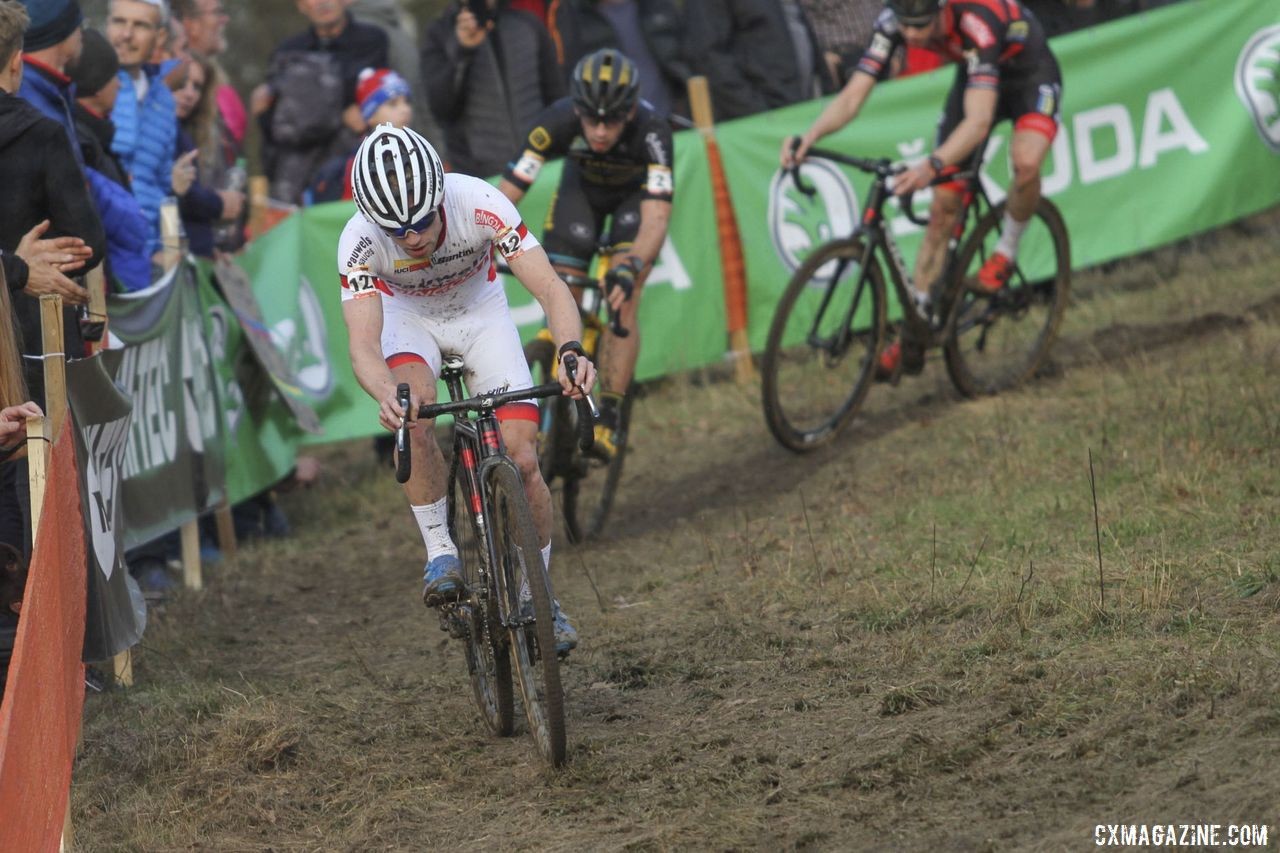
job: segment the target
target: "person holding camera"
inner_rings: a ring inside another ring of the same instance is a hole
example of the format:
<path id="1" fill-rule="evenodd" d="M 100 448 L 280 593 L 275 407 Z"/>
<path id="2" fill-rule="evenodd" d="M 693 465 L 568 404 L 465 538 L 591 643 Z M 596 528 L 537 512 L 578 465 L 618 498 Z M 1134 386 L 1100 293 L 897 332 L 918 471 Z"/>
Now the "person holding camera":
<path id="1" fill-rule="evenodd" d="M 544 106 L 558 99 L 564 92 L 554 46 L 544 25 L 534 14 L 509 8 L 508 0 L 454 0 L 427 29 L 422 50 L 422 75 L 432 112 L 444 131 L 451 168 L 466 174 L 489 176 L 504 170 L 511 152 L 518 148 L 529 126 Z"/>

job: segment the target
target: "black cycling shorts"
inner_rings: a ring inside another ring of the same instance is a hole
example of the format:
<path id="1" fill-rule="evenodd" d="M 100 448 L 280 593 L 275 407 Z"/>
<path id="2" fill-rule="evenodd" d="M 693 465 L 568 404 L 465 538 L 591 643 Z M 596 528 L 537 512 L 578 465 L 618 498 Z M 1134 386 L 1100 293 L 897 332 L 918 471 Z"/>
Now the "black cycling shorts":
<path id="1" fill-rule="evenodd" d="M 640 205 L 645 193 L 644 187 L 616 189 L 585 185 L 570 162 L 566 162 L 561 181 L 548 212 L 543 231 L 542 244 L 552 263 L 586 273 L 602 239 L 614 247 L 625 247 L 634 242 L 640 227 Z M 608 235 L 602 234 L 605 218 L 611 214 L 613 218 Z"/>
<path id="2" fill-rule="evenodd" d="M 1060 112 L 1062 89 L 1061 74 L 1055 61 L 1041 63 L 1034 73 L 1023 76 L 1004 76 L 999 81 L 995 123 L 1005 120 L 1014 121 L 1015 130 L 1029 130 L 1040 133 L 1052 141 L 1060 124 Z M 967 70 L 965 64 L 958 64 L 955 81 L 949 93 L 938 127 L 935 146 L 940 145 L 949 136 L 964 117 L 963 101 L 968 81 Z"/>

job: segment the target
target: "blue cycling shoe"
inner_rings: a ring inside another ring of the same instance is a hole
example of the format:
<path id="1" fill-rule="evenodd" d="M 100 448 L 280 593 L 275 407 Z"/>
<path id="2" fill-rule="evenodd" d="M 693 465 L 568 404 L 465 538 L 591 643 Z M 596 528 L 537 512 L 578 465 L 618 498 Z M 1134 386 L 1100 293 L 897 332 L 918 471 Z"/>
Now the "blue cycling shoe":
<path id="1" fill-rule="evenodd" d="M 554 612 L 555 616 L 554 623 L 554 634 L 556 642 L 556 651 L 558 656 L 565 656 L 578 646 L 578 635 L 576 630 L 569 621 L 567 615 L 559 606 L 558 602 L 554 602 Z"/>
<path id="2" fill-rule="evenodd" d="M 446 601 L 456 600 L 462 593 L 464 586 L 461 570 L 461 564 L 457 556 L 452 554 L 443 554 L 431 560 L 425 567 L 424 574 L 423 602 L 427 607 L 437 607 Z"/>

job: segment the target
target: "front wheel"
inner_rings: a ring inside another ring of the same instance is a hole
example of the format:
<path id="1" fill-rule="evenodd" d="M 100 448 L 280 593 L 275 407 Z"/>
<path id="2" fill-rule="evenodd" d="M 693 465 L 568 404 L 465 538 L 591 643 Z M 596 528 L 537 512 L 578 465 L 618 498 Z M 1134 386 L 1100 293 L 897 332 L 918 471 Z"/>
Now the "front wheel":
<path id="1" fill-rule="evenodd" d="M 1031 377 L 1045 360 L 1055 340 L 1069 300 L 1071 260 L 1068 233 L 1060 212 L 1050 200 L 1042 198 L 1020 239 L 1018 255 L 1010 280 L 994 294 L 984 294 L 971 286 L 983 264 L 995 251 L 1005 210 L 1003 202 L 987 212 L 968 235 L 957 256 L 955 269 L 960 278 L 953 283 L 956 295 L 949 314 L 944 347 L 946 365 L 954 386 L 964 395 L 972 397 L 1000 392 L 1015 387 Z"/>
<path id="2" fill-rule="evenodd" d="M 795 271 L 775 311 L 761 363 L 764 413 L 770 431 L 783 446 L 798 453 L 812 450 L 830 441 L 852 419 L 874 380 L 875 364 L 885 338 L 886 294 L 881 268 L 874 261 L 863 268 L 864 244 L 859 238 L 832 241 L 817 248 Z"/>
<path id="3" fill-rule="evenodd" d="M 552 595 L 539 541 L 518 470 L 506 464 L 493 467 L 488 475 L 488 501 L 499 594 L 505 621 L 509 632 L 511 659 L 517 674 L 530 731 L 542 756 L 553 768 L 563 765 L 566 755 L 566 734 L 563 692 L 555 643 Z"/>
<path id="4" fill-rule="evenodd" d="M 481 538 L 475 528 L 475 520 L 467 508 L 469 504 L 455 467 L 449 483 L 449 533 L 458 547 L 467 594 L 458 602 L 445 605 L 449 610 L 445 617 L 456 622 L 465 641 L 466 658 L 473 695 L 483 720 L 495 735 L 510 736 L 514 726 L 514 697 L 511 664 L 507 651 L 508 639 L 500 621 L 498 602 L 491 573 L 481 571 L 485 557 Z"/>

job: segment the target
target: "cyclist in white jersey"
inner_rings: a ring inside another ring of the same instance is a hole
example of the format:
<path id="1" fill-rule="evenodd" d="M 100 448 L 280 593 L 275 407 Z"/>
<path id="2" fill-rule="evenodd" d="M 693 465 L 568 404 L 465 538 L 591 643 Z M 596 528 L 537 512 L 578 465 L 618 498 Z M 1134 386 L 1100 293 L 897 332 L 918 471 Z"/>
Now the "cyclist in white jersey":
<path id="1" fill-rule="evenodd" d="M 561 355 L 578 354 L 577 376 L 558 371 L 567 396 L 582 398 L 593 386 L 596 371 L 580 345 L 581 323 L 575 300 L 508 199 L 481 179 L 445 173 L 435 150 L 417 132 L 382 124 L 363 141 L 352 163 L 352 187 L 359 212 L 350 219 L 340 237 L 337 256 L 344 319 L 349 333 L 349 350 L 357 380 L 378 404 L 382 426 L 395 431 L 404 413 L 395 396 L 399 382 L 411 386 L 411 418 L 420 404 L 435 402 L 443 352 L 459 354 L 466 365 L 468 389 L 475 394 L 532 386 L 532 379 L 492 256 L 500 251 L 513 273 L 542 306 Z M 456 545 L 447 532 L 446 468 L 430 423 L 417 425 L 410 431 L 414 466 L 405 490 L 427 548 L 423 598 L 428 607 L 456 597 L 463 590 Z M 548 569 L 552 523 L 550 494 L 538 468 L 536 452 L 537 408 L 530 400 L 501 407 L 497 413 L 505 446 L 521 473 Z M 556 606 L 557 648 L 562 654 L 577 645 L 576 632 Z"/>

